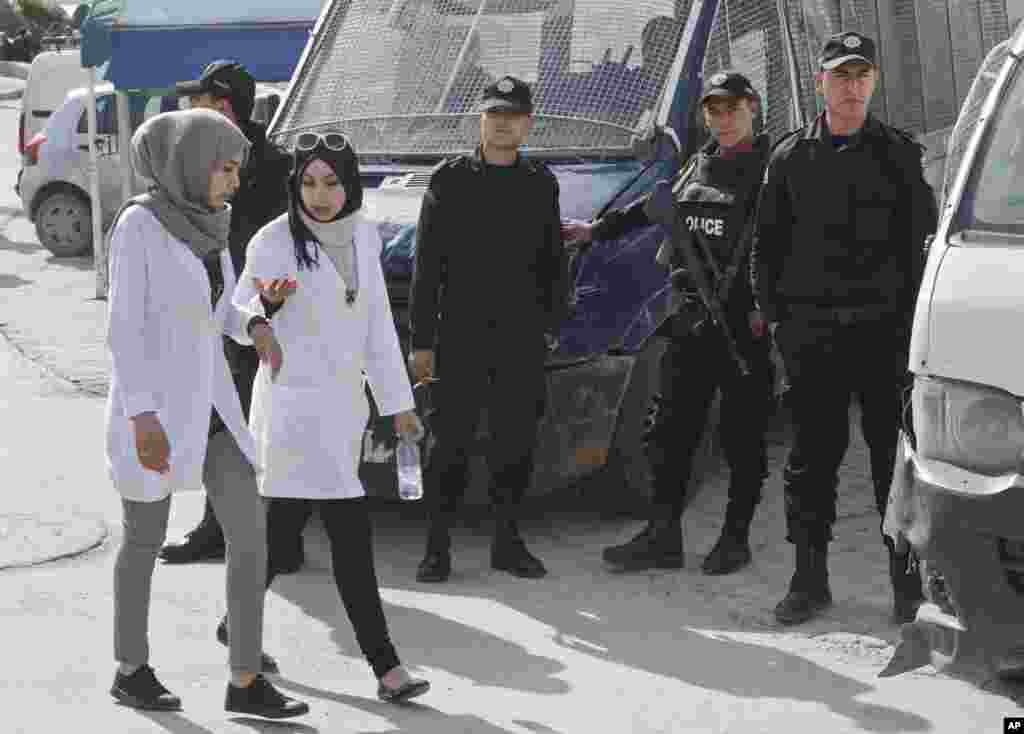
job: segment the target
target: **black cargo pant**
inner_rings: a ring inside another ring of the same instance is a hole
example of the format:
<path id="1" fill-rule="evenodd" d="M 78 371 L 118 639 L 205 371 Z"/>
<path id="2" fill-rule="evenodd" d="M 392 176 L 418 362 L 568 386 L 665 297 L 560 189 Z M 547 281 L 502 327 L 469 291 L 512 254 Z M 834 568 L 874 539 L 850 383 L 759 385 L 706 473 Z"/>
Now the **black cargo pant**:
<path id="1" fill-rule="evenodd" d="M 449 364 L 438 370 L 440 379 L 433 389 L 433 406 L 435 410 L 431 424 L 436 442 L 427 461 L 424 477 L 425 498 L 430 508 L 432 525 L 435 530 L 443 530 L 450 526 L 466 491 L 471 458 L 478 453 L 476 443 L 483 407 L 487 408 L 487 431 L 489 439 L 482 452 L 486 457 L 491 477 L 489 493 L 497 518 L 516 521 L 522 499 L 532 479 L 538 423 L 544 412 L 545 397 L 544 356 L 539 349 L 536 358 L 471 366 L 461 362 L 452 354 Z M 432 532 L 432 545 L 445 544 L 447 539 Z"/>
<path id="2" fill-rule="evenodd" d="M 770 340 L 748 338 L 749 326 L 735 333 L 742 353 L 747 360 L 751 373 L 743 377 L 730 354 L 724 338 L 716 327 L 706 322 L 691 331 L 673 334 L 660 363 L 660 390 L 654 397 L 644 436 L 644 442 L 654 479 L 654 513 L 677 519 L 683 512 L 690 494 L 687 490 L 695 454 L 707 429 L 709 408 L 717 392 L 721 391 L 719 432 L 724 454 L 730 469 L 729 499 L 726 518 L 726 529 L 745 534 L 761 496 L 761 490 L 767 471 L 764 435 L 773 407 L 774 370 L 770 358 Z"/>
<path id="3" fill-rule="evenodd" d="M 868 449 L 877 510 L 884 517 L 895 462 L 907 371 L 909 332 L 908 319 L 901 314 L 859 316 L 823 311 L 782 320 L 774 335 L 791 385 L 786 397 L 793 425 L 793 444 L 784 472 L 784 484 L 788 542 L 824 548 L 832 538 L 831 528 L 836 519 L 838 472 L 848 447 L 851 397 L 856 396 L 861 408 L 861 427 Z"/>

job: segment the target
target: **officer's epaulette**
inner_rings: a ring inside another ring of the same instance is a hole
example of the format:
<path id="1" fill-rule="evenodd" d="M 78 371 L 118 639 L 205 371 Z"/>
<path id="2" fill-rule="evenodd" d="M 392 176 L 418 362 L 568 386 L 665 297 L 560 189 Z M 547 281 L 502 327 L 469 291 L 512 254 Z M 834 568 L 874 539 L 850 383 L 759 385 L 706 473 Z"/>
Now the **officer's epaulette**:
<path id="1" fill-rule="evenodd" d="M 433 181 L 437 176 L 442 175 L 446 170 L 460 167 L 466 157 L 464 154 L 451 157 L 442 160 L 432 168 L 430 175 L 430 180 Z"/>

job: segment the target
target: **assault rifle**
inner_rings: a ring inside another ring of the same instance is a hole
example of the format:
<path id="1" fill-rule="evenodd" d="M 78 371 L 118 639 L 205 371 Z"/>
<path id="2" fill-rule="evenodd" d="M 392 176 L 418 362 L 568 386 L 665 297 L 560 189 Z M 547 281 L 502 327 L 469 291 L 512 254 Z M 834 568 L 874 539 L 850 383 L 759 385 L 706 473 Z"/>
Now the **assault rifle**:
<path id="1" fill-rule="evenodd" d="M 723 275 L 719 272 L 712 252 L 699 227 L 693 228 L 688 227 L 678 212 L 673 182 L 660 181 L 645 205 L 645 212 L 650 220 L 664 226 L 669 233 L 673 249 L 682 257 L 683 267 L 672 272 L 671 277 L 673 281 L 684 273 L 691 280 L 710 319 L 722 334 L 731 357 L 736 364 L 742 376 L 750 375 L 749 364 L 739 351 L 735 337 L 729 324 L 724 307 L 743 258 L 744 241 L 749 239 L 749 216 L 747 227 L 741 236 L 745 239 L 737 243 L 734 257 L 729 272 Z M 716 274 L 716 282 L 712 282 L 708 275 L 708 268 Z M 702 253 L 698 255 L 697 246 L 701 247 Z"/>

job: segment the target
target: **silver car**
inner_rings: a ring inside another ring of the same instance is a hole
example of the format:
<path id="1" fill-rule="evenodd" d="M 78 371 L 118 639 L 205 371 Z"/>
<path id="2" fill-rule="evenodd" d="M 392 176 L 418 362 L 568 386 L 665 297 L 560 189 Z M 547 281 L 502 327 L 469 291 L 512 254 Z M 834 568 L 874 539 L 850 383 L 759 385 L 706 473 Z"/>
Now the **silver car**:
<path id="1" fill-rule="evenodd" d="M 81 88 L 70 91 L 63 104 L 49 119 L 43 131 L 25 144 L 16 190 L 21 199 L 25 213 L 35 225 L 39 242 L 56 256 L 76 256 L 88 253 L 92 246 L 87 107 L 88 90 Z M 123 200 L 122 191 L 116 98 L 112 84 L 101 84 L 96 87 L 98 169 L 103 229 L 107 229 Z M 132 132 L 146 119 L 158 113 L 178 109 L 180 101 L 176 95 L 157 97 L 129 95 L 129 103 Z M 268 123 L 280 101 L 280 91 L 272 87 L 258 84 L 253 120 Z"/>

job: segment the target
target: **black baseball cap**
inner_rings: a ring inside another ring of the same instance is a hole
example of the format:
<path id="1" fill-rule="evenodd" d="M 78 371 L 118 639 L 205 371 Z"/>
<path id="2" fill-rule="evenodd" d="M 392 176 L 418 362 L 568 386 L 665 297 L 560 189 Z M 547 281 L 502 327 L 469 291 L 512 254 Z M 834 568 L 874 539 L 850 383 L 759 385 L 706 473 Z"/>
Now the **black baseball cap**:
<path id="1" fill-rule="evenodd" d="M 511 76 L 505 76 L 485 88 L 481 102 L 479 106 L 479 111 L 502 111 L 517 112 L 529 114 L 533 111 L 532 95 L 529 85 L 521 80 Z"/>
<path id="2" fill-rule="evenodd" d="M 820 65 L 823 70 L 832 70 L 843 64 L 851 62 L 862 62 L 876 67 L 876 47 L 873 40 L 857 32 L 848 31 L 832 35 L 825 43 L 821 54 Z"/>
<path id="3" fill-rule="evenodd" d="M 706 78 L 700 101 L 702 104 L 712 97 L 744 98 L 757 99 L 757 94 L 748 78 L 737 71 L 720 71 Z"/>
<path id="4" fill-rule="evenodd" d="M 249 72 L 240 63 L 230 60 L 217 60 L 206 66 L 199 79 L 176 83 L 176 91 L 179 96 L 195 96 L 208 93 L 214 96 L 229 99 L 232 107 L 239 120 L 248 120 L 251 116 L 255 102 L 255 81 Z"/>

